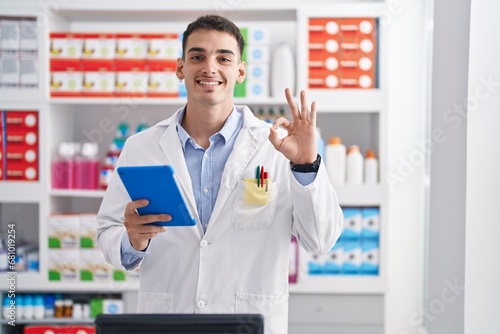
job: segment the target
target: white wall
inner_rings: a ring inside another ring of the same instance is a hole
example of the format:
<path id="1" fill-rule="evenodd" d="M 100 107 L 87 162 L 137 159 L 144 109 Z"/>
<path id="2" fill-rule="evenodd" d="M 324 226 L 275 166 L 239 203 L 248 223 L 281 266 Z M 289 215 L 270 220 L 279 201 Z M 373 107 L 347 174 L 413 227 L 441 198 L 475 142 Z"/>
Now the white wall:
<path id="1" fill-rule="evenodd" d="M 421 146 L 425 138 L 425 122 L 426 118 L 424 88 L 424 6 L 426 1 L 401 0 L 403 1 L 388 1 L 392 14 L 383 18 L 381 24 L 388 24 L 388 110 L 388 175 L 382 176 L 384 180 L 389 180 L 388 249 L 387 287 L 385 317 L 386 321 L 385 333 L 397 334 L 418 333 L 421 324 L 422 280 L 422 254 L 424 215 L 423 188 L 423 171 L 426 158 Z"/>
<path id="2" fill-rule="evenodd" d="M 500 2 L 496 0 L 472 0 L 471 5 L 470 47 L 469 62 L 469 94 L 470 98 L 467 139 L 467 180 L 465 286 L 465 333 L 500 333 L 500 319 L 499 315 L 500 305 L 500 268 L 497 263 L 500 252 L 500 223 L 497 212 L 500 202 L 500 156 L 499 152 L 500 132 L 498 128 L 500 124 L 500 46 L 499 42 L 500 24 L 498 17 L 500 10 Z M 489 81 L 493 83 L 484 84 Z"/>

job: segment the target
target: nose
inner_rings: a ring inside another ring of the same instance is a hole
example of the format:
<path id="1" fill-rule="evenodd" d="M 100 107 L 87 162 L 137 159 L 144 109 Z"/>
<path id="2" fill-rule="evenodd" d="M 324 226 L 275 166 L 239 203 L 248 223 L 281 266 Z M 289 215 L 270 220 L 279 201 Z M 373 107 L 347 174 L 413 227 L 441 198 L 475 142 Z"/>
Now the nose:
<path id="1" fill-rule="evenodd" d="M 207 75 L 212 75 L 216 73 L 217 69 L 217 61 L 216 59 L 211 57 L 207 57 L 206 61 L 205 61 L 203 69 L 203 73 Z"/>

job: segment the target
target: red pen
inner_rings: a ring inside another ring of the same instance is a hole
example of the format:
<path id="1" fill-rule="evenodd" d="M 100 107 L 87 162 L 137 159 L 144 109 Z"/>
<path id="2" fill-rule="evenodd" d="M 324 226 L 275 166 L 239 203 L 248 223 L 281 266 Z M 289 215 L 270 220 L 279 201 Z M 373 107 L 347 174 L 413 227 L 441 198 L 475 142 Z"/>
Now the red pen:
<path id="1" fill-rule="evenodd" d="M 260 175 L 261 187 L 264 187 L 264 166 L 261 166 L 261 171 Z"/>
<path id="2" fill-rule="evenodd" d="M 265 193 L 269 192 L 268 191 L 268 172 L 264 172 L 265 186 Z"/>

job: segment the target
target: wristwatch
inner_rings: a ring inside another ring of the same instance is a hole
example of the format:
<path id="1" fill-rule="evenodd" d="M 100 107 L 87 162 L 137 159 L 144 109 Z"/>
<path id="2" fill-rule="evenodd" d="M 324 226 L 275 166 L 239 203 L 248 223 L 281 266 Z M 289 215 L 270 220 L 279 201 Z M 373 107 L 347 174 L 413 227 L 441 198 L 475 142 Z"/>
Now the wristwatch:
<path id="1" fill-rule="evenodd" d="M 290 161 L 291 170 L 296 172 L 309 173 L 314 172 L 318 172 L 321 161 L 321 157 L 318 153 L 316 160 L 312 163 L 308 164 L 296 164 Z"/>

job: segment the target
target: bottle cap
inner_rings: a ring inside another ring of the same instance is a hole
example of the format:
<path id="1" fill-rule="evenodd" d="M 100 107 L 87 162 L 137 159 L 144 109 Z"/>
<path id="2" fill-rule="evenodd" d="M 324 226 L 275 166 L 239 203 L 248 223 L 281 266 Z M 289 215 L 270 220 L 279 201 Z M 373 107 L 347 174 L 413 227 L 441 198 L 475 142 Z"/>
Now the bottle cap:
<path id="1" fill-rule="evenodd" d="M 342 137 L 330 137 L 329 142 L 329 144 L 338 145 L 342 143 L 341 138 Z"/>
<path id="2" fill-rule="evenodd" d="M 347 150 L 347 154 L 351 153 L 352 152 L 358 152 L 360 151 L 359 146 L 355 145 L 351 145 Z"/>
<path id="3" fill-rule="evenodd" d="M 369 149 L 366 151 L 365 158 L 376 158 L 375 153 L 373 149 Z"/>

